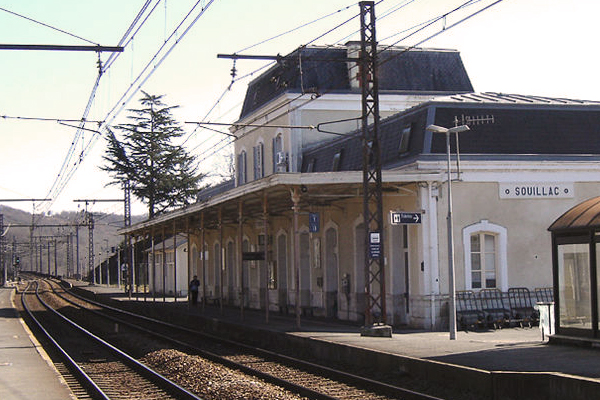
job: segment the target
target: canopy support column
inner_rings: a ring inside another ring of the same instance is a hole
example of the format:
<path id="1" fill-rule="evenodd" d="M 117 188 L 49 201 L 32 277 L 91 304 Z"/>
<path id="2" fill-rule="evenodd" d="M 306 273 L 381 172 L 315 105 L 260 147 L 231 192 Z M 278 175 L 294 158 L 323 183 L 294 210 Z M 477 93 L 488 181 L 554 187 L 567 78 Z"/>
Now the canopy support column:
<path id="1" fill-rule="evenodd" d="M 240 318 L 242 322 L 244 319 L 244 300 L 245 296 L 244 279 L 244 271 L 243 248 L 243 204 L 241 200 L 239 200 L 238 205 L 238 243 L 237 248 L 240 272 Z"/>
<path id="2" fill-rule="evenodd" d="M 268 202 L 267 193 L 268 192 L 264 191 L 263 198 L 263 217 L 264 239 L 264 270 L 265 280 L 264 284 L 265 292 L 265 313 L 266 323 L 269 324 L 269 259 L 268 254 L 269 237 L 268 208 Z"/>
<path id="3" fill-rule="evenodd" d="M 292 211 L 293 209 L 293 229 L 294 233 L 293 248 L 293 262 L 295 273 L 295 285 L 296 283 L 295 292 L 295 303 L 296 325 L 297 329 L 301 327 L 301 318 L 300 289 L 300 246 L 299 223 L 298 221 L 299 217 L 300 208 L 299 204 L 300 200 L 300 191 L 298 187 L 295 187 L 292 191 L 291 195 L 293 204 Z"/>

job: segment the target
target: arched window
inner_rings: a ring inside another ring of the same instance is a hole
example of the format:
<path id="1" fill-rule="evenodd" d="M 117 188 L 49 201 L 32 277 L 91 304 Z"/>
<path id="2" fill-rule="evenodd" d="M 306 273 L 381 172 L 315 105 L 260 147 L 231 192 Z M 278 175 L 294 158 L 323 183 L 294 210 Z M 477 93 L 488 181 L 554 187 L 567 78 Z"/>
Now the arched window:
<path id="1" fill-rule="evenodd" d="M 497 288 L 503 291 L 508 291 L 507 264 L 507 229 L 501 226 L 491 223 L 487 220 L 483 220 L 478 223 L 469 226 L 463 229 L 464 262 L 465 268 L 465 289 L 470 290 L 476 290 L 486 288 Z"/>

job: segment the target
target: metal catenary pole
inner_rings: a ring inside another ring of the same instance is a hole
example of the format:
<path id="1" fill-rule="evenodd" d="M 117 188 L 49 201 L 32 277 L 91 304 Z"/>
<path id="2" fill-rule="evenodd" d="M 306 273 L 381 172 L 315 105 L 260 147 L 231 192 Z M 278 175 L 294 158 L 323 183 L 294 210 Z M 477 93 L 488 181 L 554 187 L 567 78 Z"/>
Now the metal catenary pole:
<path id="1" fill-rule="evenodd" d="M 362 93 L 362 134 L 363 156 L 363 212 L 365 231 L 365 292 L 366 298 L 365 325 L 373 325 L 375 315 L 380 322 L 386 323 L 386 299 L 385 282 L 382 196 L 382 185 L 381 162 L 379 138 L 379 108 L 377 62 L 377 46 L 375 30 L 375 7 L 372 1 L 359 2 L 361 27 L 360 82 Z"/>

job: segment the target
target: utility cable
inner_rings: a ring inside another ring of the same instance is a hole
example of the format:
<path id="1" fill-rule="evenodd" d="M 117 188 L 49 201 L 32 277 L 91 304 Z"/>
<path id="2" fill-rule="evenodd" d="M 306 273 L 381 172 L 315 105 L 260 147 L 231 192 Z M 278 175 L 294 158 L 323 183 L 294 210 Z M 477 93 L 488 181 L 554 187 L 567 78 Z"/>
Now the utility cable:
<path id="1" fill-rule="evenodd" d="M 386 18 L 417 0 L 405 0 L 400 3 L 396 5 L 391 7 L 387 10 L 382 13 L 382 15 L 377 18 L 378 22 Z M 360 32 L 360 29 L 358 29 L 349 34 L 335 42 L 337 44 L 347 42 L 351 37 Z M 383 39 L 378 41 L 383 41 Z"/>
<path id="2" fill-rule="evenodd" d="M 21 116 L 0 115 L 0 118 L 5 119 L 10 119 L 30 121 L 51 122 L 80 122 L 97 123 L 101 123 L 102 121 L 80 119 L 58 118 L 37 117 Z"/>
<path id="3" fill-rule="evenodd" d="M 156 0 L 156 2 L 139 25 L 133 34 L 131 33 L 152 2 L 152 0 L 147 0 L 138 13 L 121 39 L 118 45 L 125 48 L 131 43 L 148 20 L 148 19 L 154 12 L 161 1 L 162 0 Z M 116 60 L 122 53 L 112 53 L 111 55 L 105 63 L 104 71 L 108 70 Z"/>
<path id="4" fill-rule="evenodd" d="M 446 18 L 452 14 L 468 6 L 469 6 L 474 4 L 482 0 L 469 0 L 464 3 L 450 11 L 429 20 L 425 24 L 421 24 L 420 23 L 421 27 L 407 36 L 404 37 L 395 42 L 390 45 L 386 46 L 382 51 L 384 51 L 396 45 L 400 42 L 403 41 L 421 31 L 436 23 L 437 22 Z"/>
<path id="5" fill-rule="evenodd" d="M 228 142 L 210 154 L 199 161 L 200 162 L 204 161 L 208 158 L 214 155 L 224 147 L 229 145 L 241 137 L 232 140 L 228 137 L 222 139 L 216 144 L 210 147 L 207 151 L 217 146 L 224 141 Z M 309 42 L 305 45 L 303 47 L 314 42 L 353 20 L 360 15 L 357 14 L 343 22 L 335 27 L 318 36 Z M 293 99 L 289 100 L 275 109 L 270 111 L 272 112 L 285 107 L 303 96 L 305 93 L 301 93 L 300 95 Z M 239 78 L 240 79 L 250 76 L 259 71 L 275 64 L 275 62 L 272 62 L 254 71 Z M 257 118 L 249 122 L 251 123 L 256 122 Z M 385 0 L 380 0 L 378 4 L 382 2 Z M 206 151 L 199 155 L 199 156 L 203 155 Z M 247 48 L 255 47 L 254 45 Z M 199 146 L 197 146 L 192 150 L 194 150 Z M 285 113 L 281 115 L 287 115 Z M 195 132 L 197 128 L 193 131 Z M 234 80 L 232 83 L 236 81 Z"/>
<path id="6" fill-rule="evenodd" d="M 397 57 L 425 42 L 454 27 L 480 13 L 499 3 L 504 0 L 497 0 L 497 1 L 477 11 L 444 29 L 424 39 L 417 44 L 399 53 L 392 56 L 377 65 L 381 65 L 393 58 Z M 436 20 L 440 20 L 446 16 L 475 2 L 479 2 L 481 0 L 470 0 L 453 10 L 435 19 Z M 290 110 L 288 110 L 283 113 L 272 118 L 272 119 L 276 119 L 288 114 L 294 110 L 304 106 L 310 102 L 315 100 L 315 98 L 311 98 Z M 238 140 L 250 133 L 249 131 L 243 135 L 237 137 L 235 140 Z M 291 103 L 289 100 L 284 106 Z M 388 50 L 391 46 L 386 47 Z M 355 69 L 356 66 L 350 67 Z M 395 46 L 399 41 L 394 44 Z M 269 126 L 265 124 L 264 126 Z M 326 92 L 322 94 L 328 93 Z"/>
<path id="7" fill-rule="evenodd" d="M 446 30 L 450 29 L 455 26 L 461 23 L 475 15 L 502 1 L 503 0 L 498 0 L 497 2 L 467 17 L 445 29 Z M 334 29 L 330 30 L 324 34 L 319 36 L 309 43 L 312 43 L 322 37 L 343 25 L 344 24 L 336 26 Z M 418 44 L 420 44 L 440 34 L 442 32 L 439 32 L 425 39 Z M 315 99 L 310 99 L 304 103 L 294 108 L 295 109 L 304 105 L 308 102 L 313 101 Z M 385 62 L 389 61 L 390 57 L 380 64 L 380 65 Z M 356 17 L 354 17 L 345 22 L 345 23 L 350 21 Z M 283 115 L 284 115 L 291 111 L 287 110 Z M 468 2 L 464 4 L 472 3 Z M 397 44 L 399 42 L 399 41 L 395 43 Z M 301 94 L 298 98 L 302 96 Z M 290 101 L 288 104 L 292 102 Z M 394 55 L 397 56 L 399 55 Z"/>
<path id="8" fill-rule="evenodd" d="M 215 0 L 210 0 L 200 11 L 196 17 L 190 22 L 182 33 L 165 53 L 147 74 L 145 78 L 141 79 L 143 75 L 149 68 L 153 61 L 157 59 L 162 50 L 166 47 L 167 43 L 171 40 L 198 6 L 202 0 L 198 0 L 192 8 L 186 15 L 170 35 L 168 40 L 161 46 L 154 56 L 138 76 L 121 97 L 113 108 L 108 113 L 101 128 L 102 129 L 110 124 L 122 110 L 140 88 L 156 70 L 179 42 L 183 39 L 198 20 L 206 11 Z M 79 161 L 74 164 L 64 177 L 60 185 L 55 188 L 54 202 L 76 171 L 83 160 L 91 150 L 99 137 L 99 134 L 93 134 L 87 143 L 83 143 L 83 148 L 79 157 Z M 141 83 L 137 87 L 136 91 L 129 96 L 126 100 L 123 100 L 140 79 Z M 119 105 L 122 107 L 115 111 Z"/>
<path id="9" fill-rule="evenodd" d="M 417 47 L 425 42 L 430 40 L 451 29 L 466 21 L 498 4 L 504 0 L 496 0 L 496 1 L 482 8 L 467 16 L 437 32 L 409 47 L 397 54 L 392 55 L 384 60 L 378 63 L 378 67 L 401 55 Z M 466 3 L 464 4 L 470 3 L 470 1 Z M 457 11 L 453 10 L 452 12 Z"/>
<path id="10" fill-rule="evenodd" d="M 27 20 L 59 32 L 89 43 L 94 45 L 98 45 L 100 44 L 82 37 L 61 29 L 52 26 L 34 19 L 0 7 L 0 10 Z"/>
<path id="11" fill-rule="evenodd" d="M 343 8 L 327 14 L 309 22 L 303 24 L 284 32 L 263 40 L 259 42 L 239 50 L 235 54 L 243 52 L 273 40 L 311 25 L 322 20 L 347 10 L 352 7 L 359 3 L 354 3 Z"/>
<path id="12" fill-rule="evenodd" d="M 81 129 L 85 129 L 83 122 L 78 130 L 75 134 L 69 150 L 60 169 L 56 179 L 48 193 L 52 193 L 56 188 L 60 187 L 60 188 L 54 197 L 58 197 L 58 195 L 66 184 L 61 183 L 64 181 L 67 166 L 72 164 L 72 160 L 77 146 L 81 138 L 82 149 L 80 154 L 84 154 L 83 153 L 84 145 L 83 133 Z M 83 115 L 82 121 L 85 121 L 93 103 L 103 72 L 107 70 L 110 66 L 105 65 L 103 69 L 100 63 L 99 68 L 99 73 L 95 82 Z M 148 0 L 142 7 L 122 38 L 118 44 L 121 44 L 135 25 L 152 0 Z M 115 53 L 112 53 L 108 60 L 115 60 Z M 81 155 L 79 156 L 79 162 L 83 161 Z M 74 165 L 78 165 L 77 161 Z M 51 204 L 46 208 L 50 208 Z"/>
<path id="13" fill-rule="evenodd" d="M 142 86 L 150 77 L 153 73 L 162 63 L 178 43 L 182 40 L 192 27 L 208 8 L 214 0 L 212 0 L 206 5 L 175 42 L 158 61 L 153 68 L 137 87 L 135 91 L 124 101 L 120 103 L 127 93 L 142 76 L 166 45 L 177 32 L 196 7 L 200 4 L 200 0 L 192 7 L 192 8 L 177 27 L 176 27 L 167 40 L 159 49 L 155 55 L 138 76 L 129 88 L 119 100 L 116 105 L 122 104 L 118 111 L 113 113 L 116 107 L 114 107 L 107 115 L 107 120 L 105 125 L 109 125 L 116 117 Z M 86 146 L 84 156 L 88 154 L 92 147 L 98 139 L 99 135 L 94 135 L 90 140 Z M 112 112 L 113 114 L 108 122 L 108 117 Z"/>
<path id="14" fill-rule="evenodd" d="M 355 3 L 344 8 L 335 11 L 303 24 L 284 32 L 263 40 L 259 42 L 239 50 L 234 54 L 237 54 L 273 40 L 311 25 L 317 22 L 347 10 L 359 3 Z M 221 95 L 202 120 L 205 121 L 213 110 L 221 101 L 231 88 L 233 84 L 249 76 L 253 75 L 259 71 L 275 64 L 275 62 L 271 62 L 253 71 L 238 78 L 232 73 L 233 78 L 228 87 Z M 183 144 L 185 144 L 189 139 L 198 130 L 199 124 L 187 137 Z M 319 38 L 317 37 L 310 42 L 313 42 Z"/>

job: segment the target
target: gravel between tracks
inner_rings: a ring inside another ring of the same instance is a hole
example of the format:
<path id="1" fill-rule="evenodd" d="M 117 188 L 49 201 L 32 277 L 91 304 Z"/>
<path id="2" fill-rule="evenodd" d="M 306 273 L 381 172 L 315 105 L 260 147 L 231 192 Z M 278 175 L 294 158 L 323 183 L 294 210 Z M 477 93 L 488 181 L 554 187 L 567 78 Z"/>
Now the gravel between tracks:
<path id="1" fill-rule="evenodd" d="M 253 378 L 249 380 L 247 375 L 237 371 L 226 368 L 197 356 L 189 355 L 173 349 L 164 349 L 147 354 L 141 361 L 153 368 L 170 379 L 207 400 L 245 400 L 249 399 L 282 400 L 305 400 L 305 397 L 300 397 L 275 386 Z"/>

